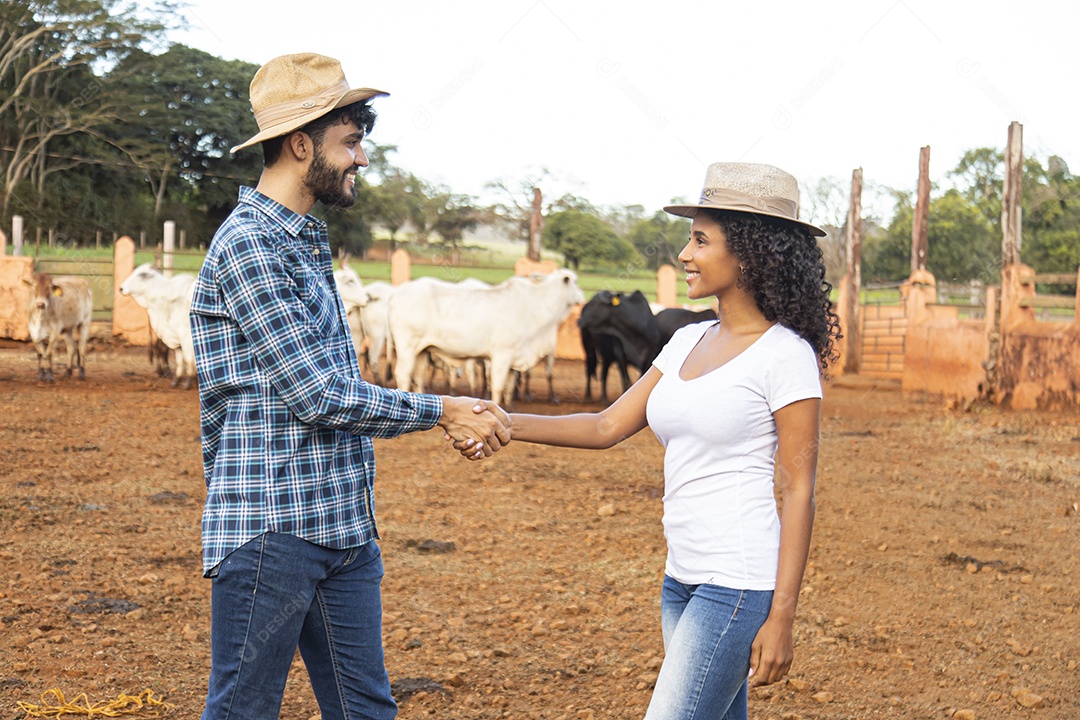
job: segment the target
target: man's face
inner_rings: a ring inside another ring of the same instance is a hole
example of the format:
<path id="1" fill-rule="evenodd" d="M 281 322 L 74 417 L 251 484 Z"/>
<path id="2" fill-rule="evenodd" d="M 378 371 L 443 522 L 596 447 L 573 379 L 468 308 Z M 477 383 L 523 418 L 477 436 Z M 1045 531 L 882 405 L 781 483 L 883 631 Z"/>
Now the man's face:
<path id="1" fill-rule="evenodd" d="M 314 150 L 313 158 L 303 181 L 305 187 L 316 200 L 328 206 L 345 208 L 353 205 L 357 199 L 356 180 L 357 169 L 369 165 L 361 144 L 364 134 L 353 122 L 336 124 L 328 128 L 322 140 Z"/>

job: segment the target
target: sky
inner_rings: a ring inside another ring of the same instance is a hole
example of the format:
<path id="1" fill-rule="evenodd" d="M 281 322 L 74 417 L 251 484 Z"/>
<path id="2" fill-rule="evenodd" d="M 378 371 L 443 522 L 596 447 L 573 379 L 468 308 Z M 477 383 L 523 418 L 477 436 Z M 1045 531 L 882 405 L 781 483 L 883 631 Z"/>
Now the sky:
<path id="1" fill-rule="evenodd" d="M 1075 32 L 1080 26 L 1080 4 L 1074 0 L 1011 2 L 942 0 L 774 1 L 504 0 L 397 0 L 393 2 L 191 0 L 185 14 L 190 27 L 170 37 L 223 58 L 260 63 L 289 52 L 318 52 L 340 59 L 350 85 L 378 88 L 391 94 L 373 101 L 379 117 L 371 139 L 398 147 L 395 164 L 453 191 L 490 199 L 485 183 L 500 178 L 513 185 L 546 169 L 545 198 L 571 192 L 599 205 L 642 205 L 650 214 L 675 198 L 696 199 L 711 162 L 757 162 L 777 165 L 796 176 L 804 188 L 804 218 L 826 223 L 838 218 L 807 215 L 806 188 L 833 177 L 847 190 L 854 168 L 863 168 L 866 209 L 887 213 L 884 187 L 915 191 L 920 148 L 929 144 L 931 181 L 944 185 L 965 150 L 981 147 L 1005 148 L 1010 121 L 1022 122 L 1025 155 L 1062 157 L 1074 173 L 1080 171 L 1080 93 L 1076 92 Z"/>

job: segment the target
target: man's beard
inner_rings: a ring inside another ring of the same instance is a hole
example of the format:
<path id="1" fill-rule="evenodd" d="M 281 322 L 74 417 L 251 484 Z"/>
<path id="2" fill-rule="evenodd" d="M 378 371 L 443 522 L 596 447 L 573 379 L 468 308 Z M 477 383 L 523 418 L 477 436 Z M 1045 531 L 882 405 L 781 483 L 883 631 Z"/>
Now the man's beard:
<path id="1" fill-rule="evenodd" d="M 350 207 L 357 201 L 357 191 L 355 185 L 349 190 L 345 190 L 345 177 L 347 173 L 339 171 L 331 166 L 321 152 L 317 148 L 312 162 L 303 181 L 304 186 L 312 195 L 318 201 L 329 207 L 344 208 Z"/>

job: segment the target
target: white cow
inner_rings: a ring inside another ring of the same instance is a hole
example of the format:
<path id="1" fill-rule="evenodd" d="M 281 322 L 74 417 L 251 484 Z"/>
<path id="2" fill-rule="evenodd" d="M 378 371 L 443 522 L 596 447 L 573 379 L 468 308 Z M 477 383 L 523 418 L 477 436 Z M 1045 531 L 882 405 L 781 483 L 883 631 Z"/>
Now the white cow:
<path id="1" fill-rule="evenodd" d="M 334 272 L 334 277 L 337 288 L 347 312 L 354 307 L 362 307 L 366 302 L 365 287 L 358 274 L 349 265 L 343 265 L 340 269 Z"/>
<path id="2" fill-rule="evenodd" d="M 429 347 L 418 355 L 414 366 L 411 386 L 415 391 L 422 392 L 433 384 L 435 373 L 440 370 L 444 373 L 450 394 L 456 393 L 455 379 L 464 376 L 468 383 L 471 394 L 476 395 L 478 370 L 484 370 L 483 358 L 457 358 L 444 354 L 436 347 Z M 456 283 L 430 277 L 425 277 L 405 283 L 400 287 L 406 287 L 414 283 L 464 289 L 490 289 L 492 285 L 475 278 L 466 278 Z M 387 303 L 382 309 L 382 316 L 375 315 L 385 320 L 386 343 L 388 364 L 394 368 L 396 352 L 392 336 L 389 332 L 388 303 L 389 295 L 386 295 Z M 479 383 L 487 389 L 486 378 L 480 378 Z M 410 288 L 405 293 L 413 292 Z"/>
<path id="3" fill-rule="evenodd" d="M 456 393 L 456 378 L 465 377 L 471 395 L 477 395 L 478 382 L 484 392 L 490 388 L 486 378 L 486 368 L 483 358 L 469 358 L 461 359 L 446 355 L 437 348 L 432 347 L 418 359 L 418 367 L 414 372 L 414 377 L 422 375 L 422 362 L 425 358 L 430 364 L 429 385 L 433 380 L 436 369 L 442 369 L 451 395 Z M 492 285 L 477 278 L 463 278 L 456 283 L 441 281 L 463 289 L 476 289 L 485 290 L 490 289 Z M 478 380 L 478 372 L 485 374 Z"/>
<path id="4" fill-rule="evenodd" d="M 362 307 L 367 301 L 364 286 L 358 274 L 343 261 L 340 269 L 334 272 L 335 283 L 344 305 L 354 346 L 358 359 L 364 356 L 364 335 L 360 320 Z"/>
<path id="5" fill-rule="evenodd" d="M 393 288 L 389 283 L 377 281 L 365 285 L 355 271 L 345 263 L 333 274 L 346 311 L 358 359 L 365 357 L 372 380 L 379 381 L 382 375 L 380 371 L 382 354 L 386 348 L 389 331 L 386 317 L 388 300 Z"/>
<path id="6" fill-rule="evenodd" d="M 388 283 L 376 281 L 365 285 L 365 303 L 360 310 L 360 320 L 362 332 L 369 343 L 367 347 L 367 360 L 373 380 L 384 383 L 389 377 L 389 371 L 383 368 L 383 355 L 387 350 L 389 335 L 388 308 L 389 300 L 395 288 Z"/>
<path id="7" fill-rule="evenodd" d="M 508 405 L 512 395 L 511 370 L 526 371 L 554 350 L 558 327 L 575 305 L 584 302 L 584 296 L 576 284 L 576 274 L 562 269 L 537 282 L 514 281 L 488 288 L 469 288 L 429 279 L 421 279 L 396 287 L 388 308 L 391 333 L 397 356 L 395 379 L 400 389 L 411 389 L 417 358 L 431 347 L 444 356 L 459 359 L 485 359 L 488 363 L 488 375 L 492 398 Z"/>
<path id="8" fill-rule="evenodd" d="M 187 390 L 196 376 L 194 349 L 189 318 L 189 314 L 194 288 L 195 276 L 188 274 L 179 274 L 167 278 L 152 262 L 138 266 L 121 285 L 120 292 L 124 295 L 132 297 L 139 305 L 147 310 L 151 327 L 163 343 L 174 351 L 176 374 L 170 385 L 175 388 L 180 383 Z"/>
<path id="9" fill-rule="evenodd" d="M 52 277 L 44 272 L 35 277 L 27 310 L 28 328 L 38 359 L 37 382 L 53 383 L 54 379 L 52 356 L 58 339 L 62 336 L 69 356 L 66 376 L 70 378 L 74 367 L 79 367 L 79 379 L 85 379 L 85 356 L 92 315 L 93 299 L 88 282 L 82 278 L 63 276 Z M 75 338 L 76 332 L 78 336 L 77 345 Z"/>

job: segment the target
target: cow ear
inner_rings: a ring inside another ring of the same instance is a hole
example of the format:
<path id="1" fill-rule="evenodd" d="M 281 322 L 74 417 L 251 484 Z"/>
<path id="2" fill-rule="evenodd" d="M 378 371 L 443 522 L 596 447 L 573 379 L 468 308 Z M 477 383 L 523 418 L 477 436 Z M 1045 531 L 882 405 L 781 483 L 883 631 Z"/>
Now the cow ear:
<path id="1" fill-rule="evenodd" d="M 52 295 L 55 297 L 59 297 L 63 295 L 63 291 L 61 287 L 55 285 L 52 289 Z"/>

